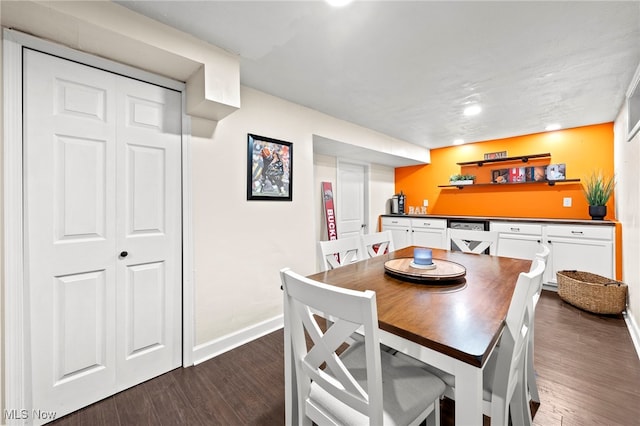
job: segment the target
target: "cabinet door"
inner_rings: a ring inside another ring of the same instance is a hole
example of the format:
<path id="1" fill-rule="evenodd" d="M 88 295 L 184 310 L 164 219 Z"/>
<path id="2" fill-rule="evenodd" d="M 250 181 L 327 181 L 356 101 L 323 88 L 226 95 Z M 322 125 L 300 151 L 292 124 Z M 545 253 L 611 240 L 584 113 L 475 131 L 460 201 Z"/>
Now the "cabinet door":
<path id="1" fill-rule="evenodd" d="M 534 259 L 536 253 L 541 251 L 541 236 L 510 234 L 500 234 L 498 241 L 497 250 L 495 255 L 499 256 L 530 260 Z"/>
<path id="2" fill-rule="evenodd" d="M 404 217 L 396 217 L 386 216 L 382 218 L 382 230 L 384 231 L 388 230 L 392 233 L 394 244 L 396 250 L 411 245 L 410 237 L 411 223 L 410 218 Z"/>
<path id="3" fill-rule="evenodd" d="M 412 244 L 413 245 L 434 248 L 447 249 L 446 244 L 447 246 L 446 229 L 415 228 L 414 228 L 411 230 Z"/>
<path id="4" fill-rule="evenodd" d="M 536 253 L 540 252 L 542 239 L 542 225 L 534 223 L 493 221 L 490 224 L 491 231 L 499 232 L 497 248 L 490 253 L 493 255 L 531 260 L 534 259 Z"/>
<path id="5" fill-rule="evenodd" d="M 610 278 L 614 278 L 613 242 L 609 241 L 552 237 L 548 237 L 547 242 L 551 251 L 549 259 L 549 264 L 545 273 L 544 282 L 558 283 L 556 273 L 561 270 L 577 270 L 589 272 Z"/>
<path id="6" fill-rule="evenodd" d="M 394 245 L 396 250 L 406 247 L 411 245 L 410 240 L 410 228 L 403 226 L 397 226 L 393 225 L 389 226 L 383 226 L 383 230 L 390 230 L 392 234 Z"/>

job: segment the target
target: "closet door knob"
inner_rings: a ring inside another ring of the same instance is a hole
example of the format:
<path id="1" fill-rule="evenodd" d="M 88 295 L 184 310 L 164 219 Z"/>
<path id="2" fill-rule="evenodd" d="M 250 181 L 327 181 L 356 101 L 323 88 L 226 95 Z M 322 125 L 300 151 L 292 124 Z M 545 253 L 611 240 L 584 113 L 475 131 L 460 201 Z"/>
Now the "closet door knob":
<path id="1" fill-rule="evenodd" d="M 123 251 L 120 253 L 120 257 L 124 258 L 128 256 L 128 252 L 127 251 Z"/>

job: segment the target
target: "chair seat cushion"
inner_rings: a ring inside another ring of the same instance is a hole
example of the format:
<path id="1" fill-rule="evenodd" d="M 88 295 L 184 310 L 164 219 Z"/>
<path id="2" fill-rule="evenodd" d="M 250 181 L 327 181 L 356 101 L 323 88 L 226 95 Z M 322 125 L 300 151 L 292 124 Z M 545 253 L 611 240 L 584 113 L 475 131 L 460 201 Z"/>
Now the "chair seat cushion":
<path id="1" fill-rule="evenodd" d="M 444 393 L 445 383 L 440 379 L 414 363 L 408 362 L 382 350 L 381 355 L 383 394 L 384 425 L 408 425 L 421 415 L 435 401 Z M 309 399 L 316 405 L 323 407 L 334 415 L 334 419 L 338 424 L 349 425 L 357 425 L 368 424 L 367 418 L 338 400 L 322 389 L 312 383 Z M 340 356 L 345 365 L 362 387 L 366 390 L 365 348 L 363 343 L 357 342 L 352 345 Z"/>
<path id="2" fill-rule="evenodd" d="M 487 402 L 491 402 L 492 396 L 492 380 L 494 376 L 497 363 L 497 350 L 494 350 L 484 366 L 483 373 L 483 400 Z M 443 371 L 431 365 L 425 364 L 413 358 L 399 352 L 396 357 L 401 358 L 406 362 L 413 363 L 413 365 L 420 365 L 424 369 L 443 380 L 447 387 L 453 390 L 455 387 L 455 380 L 453 375 Z"/>

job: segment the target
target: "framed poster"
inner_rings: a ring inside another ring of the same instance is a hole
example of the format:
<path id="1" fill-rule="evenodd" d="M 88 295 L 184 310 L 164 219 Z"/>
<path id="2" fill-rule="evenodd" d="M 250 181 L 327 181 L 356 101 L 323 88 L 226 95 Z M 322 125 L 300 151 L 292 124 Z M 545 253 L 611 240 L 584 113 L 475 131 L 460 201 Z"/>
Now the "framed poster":
<path id="1" fill-rule="evenodd" d="M 247 200 L 292 201 L 292 183 L 293 179 L 292 170 L 292 143 L 253 134 L 248 134 L 247 177 Z"/>

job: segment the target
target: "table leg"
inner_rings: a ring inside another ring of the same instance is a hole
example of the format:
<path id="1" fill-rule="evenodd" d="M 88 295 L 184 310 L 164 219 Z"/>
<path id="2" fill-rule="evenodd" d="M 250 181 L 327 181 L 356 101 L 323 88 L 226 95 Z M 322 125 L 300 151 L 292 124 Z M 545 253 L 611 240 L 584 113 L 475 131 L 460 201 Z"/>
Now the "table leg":
<path id="1" fill-rule="evenodd" d="M 483 411 L 482 407 L 483 403 L 483 378 L 482 369 L 470 365 L 462 362 L 457 362 L 455 368 L 455 424 L 467 426 L 476 425 L 482 426 L 483 422 Z"/>

